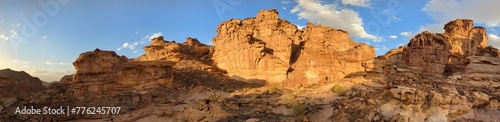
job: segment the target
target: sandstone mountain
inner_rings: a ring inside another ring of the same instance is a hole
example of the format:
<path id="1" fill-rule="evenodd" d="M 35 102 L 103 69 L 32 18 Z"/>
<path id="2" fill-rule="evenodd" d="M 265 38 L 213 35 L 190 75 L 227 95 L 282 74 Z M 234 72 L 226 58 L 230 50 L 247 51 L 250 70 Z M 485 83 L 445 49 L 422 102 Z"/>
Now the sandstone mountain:
<path id="1" fill-rule="evenodd" d="M 74 61 L 75 74 L 64 76 L 58 83 L 54 83 L 42 90 L 38 82 L 25 73 L 14 72 L 30 79 L 21 81 L 23 86 L 13 86 L 12 78 L 0 74 L 0 88 L 6 88 L 1 93 L 21 91 L 26 86 L 34 88 L 40 92 L 27 92 L 28 96 L 17 96 L 0 99 L 0 121 L 168 121 L 409 121 L 413 122 L 428 121 L 500 121 L 500 50 L 487 45 L 488 41 L 485 28 L 475 27 L 472 20 L 460 19 L 454 20 L 445 25 L 445 33 L 422 32 L 411 39 L 407 45 L 391 50 L 384 55 L 376 57 L 374 47 L 361 43 L 357 43 L 348 37 L 348 32 L 319 24 L 307 23 L 307 27 L 300 29 L 286 20 L 279 18 L 277 10 L 261 10 L 254 18 L 232 19 L 220 24 L 212 41 L 214 46 L 202 44 L 195 38 L 188 37 L 183 44 L 165 40 L 162 36 L 151 39 L 151 44 L 143 48 L 147 53 L 133 60 L 112 51 L 96 50 L 83 53 Z M 72 115 L 18 115 L 13 112 L 16 107 L 26 105 L 40 108 L 46 106 L 54 107 L 65 106 L 111 106 L 122 107 L 120 114 L 114 115 L 109 114 L 99 115 L 84 114 Z"/>
<path id="2" fill-rule="evenodd" d="M 323 80 L 328 77 L 334 80 L 338 80 L 351 73 L 364 71 L 368 70 L 361 63 L 375 57 L 375 52 L 373 47 L 363 44 L 359 44 L 349 39 L 347 32 L 329 27 L 308 23 L 306 28 L 301 30 L 286 20 L 278 18 L 278 10 L 263 10 L 258 13 L 256 17 L 242 20 L 234 19 L 221 23 L 218 27 L 217 31 L 217 35 L 213 40 L 215 51 L 213 59 L 218 67 L 227 70 L 229 76 L 246 79 L 259 79 L 274 83 L 298 81 L 315 83 Z"/>

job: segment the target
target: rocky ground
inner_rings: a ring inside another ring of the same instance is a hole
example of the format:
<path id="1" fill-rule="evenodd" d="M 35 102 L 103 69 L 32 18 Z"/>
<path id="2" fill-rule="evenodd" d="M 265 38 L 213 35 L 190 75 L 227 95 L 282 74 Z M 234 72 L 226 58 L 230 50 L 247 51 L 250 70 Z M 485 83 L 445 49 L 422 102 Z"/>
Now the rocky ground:
<path id="1" fill-rule="evenodd" d="M 451 121 L 500 121 L 500 50 L 487 45 L 488 41 L 485 28 L 473 26 L 473 20 L 457 19 L 445 25 L 445 33 L 436 33 L 422 32 L 410 40 L 409 44 L 392 50 L 381 56 L 376 57 L 373 47 L 350 40 L 347 32 L 329 27 L 308 23 L 306 28 L 300 30 L 288 21 L 279 18 L 277 10 L 262 10 L 255 17 L 242 20 L 232 19 L 220 24 L 217 30 L 218 35 L 213 39 L 214 46 L 202 44 L 195 38 L 188 37 L 183 44 L 165 40 L 161 37 L 152 38 L 150 45 L 143 48 L 147 53 L 135 59 L 117 55 L 114 51 L 96 50 L 83 53 L 73 63 L 76 70 L 75 74 L 65 76 L 58 82 L 54 82 L 43 88 L 41 81 L 23 72 L 8 70 L 0 70 L 0 121 L 119 121 L 137 121 L 141 122 L 162 121 L 308 121 L 314 122 L 335 121 L 405 121 L 415 122 L 426 121 L 432 122 Z M 107 106 L 122 107 L 119 114 L 92 115 L 88 114 L 60 115 L 23 115 L 15 114 L 16 107 L 22 106 L 46 107 L 71 106 L 83 106 L 90 107 Z"/>

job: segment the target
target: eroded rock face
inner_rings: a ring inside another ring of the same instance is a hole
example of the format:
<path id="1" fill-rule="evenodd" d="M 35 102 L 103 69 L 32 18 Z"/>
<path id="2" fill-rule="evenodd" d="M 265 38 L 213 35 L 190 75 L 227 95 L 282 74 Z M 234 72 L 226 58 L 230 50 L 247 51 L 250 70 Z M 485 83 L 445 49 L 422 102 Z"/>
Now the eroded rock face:
<path id="1" fill-rule="evenodd" d="M 443 74 L 445 68 L 448 63 L 447 57 L 450 55 L 449 50 L 451 46 L 446 40 L 439 35 L 426 32 L 424 32 L 411 39 L 406 49 L 403 50 L 404 57 L 404 61 L 414 70 L 421 71 L 423 75 L 428 75 Z"/>
<path id="2" fill-rule="evenodd" d="M 350 39 L 347 32 L 342 30 L 337 30 L 333 28 L 320 25 L 315 25 L 309 22 L 300 37 L 301 39 L 294 43 L 295 46 L 299 46 L 292 53 L 295 59 L 291 60 L 293 72 L 290 75 L 290 81 L 308 81 L 312 83 L 329 81 L 332 82 L 340 80 L 349 75 L 358 74 L 364 74 L 364 72 L 368 70 L 368 67 L 363 65 L 364 62 L 375 58 L 375 51 L 372 47 L 365 44 L 358 44 Z"/>
<path id="3" fill-rule="evenodd" d="M 159 37 L 151 39 L 151 43 L 150 45 L 143 48 L 146 53 L 138 58 L 137 57 L 137 61 L 146 61 L 161 60 L 165 60 L 176 61 L 177 62 L 185 58 L 185 57 L 186 56 L 181 53 L 182 45 L 178 43 L 167 41 L 164 40 L 162 36 Z"/>
<path id="4" fill-rule="evenodd" d="M 427 32 L 420 33 L 410 40 L 409 44 L 397 52 L 389 53 L 392 54 L 402 54 L 402 61 L 398 61 L 398 59 L 389 61 L 388 64 L 381 64 L 384 66 L 388 66 L 393 65 L 399 68 L 408 68 L 416 74 L 423 76 L 448 76 L 458 72 L 464 72 L 467 65 L 467 57 L 472 56 L 489 56 L 498 57 L 498 52 L 492 47 L 487 46 L 488 42 L 485 29 L 481 27 L 473 27 L 473 20 L 458 19 L 453 21 L 452 21 L 445 25 L 445 33 L 439 34 Z M 388 55 L 383 57 L 392 57 Z"/>
<path id="5" fill-rule="evenodd" d="M 143 48 L 146 53 L 135 60 L 138 61 L 145 61 L 166 60 L 175 62 L 179 62 L 185 59 L 194 60 L 198 60 L 206 62 L 211 64 L 211 57 L 214 51 L 212 46 L 205 45 L 201 43 L 195 38 L 188 37 L 183 44 L 177 43 L 174 41 L 168 41 L 164 40 L 163 35 L 152 39 L 150 45 Z"/>
<path id="6" fill-rule="evenodd" d="M 264 10 L 259 12 L 255 18 L 248 18 L 243 20 L 233 19 L 222 23 L 218 26 L 217 33 L 218 35 L 212 40 L 215 47 L 215 52 L 213 58 L 219 68 L 227 70 L 228 74 L 235 77 L 239 77 L 247 79 L 259 79 L 275 81 L 281 81 L 286 79 L 290 64 L 291 46 L 297 36 L 298 31 L 296 26 L 285 20 L 278 18 L 278 11 L 274 10 Z"/>
<path id="7" fill-rule="evenodd" d="M 215 47 L 215 52 L 213 58 L 216 64 L 219 68 L 227 70 L 228 74 L 236 77 L 240 77 L 244 79 L 259 79 L 266 80 L 273 83 L 278 83 L 286 80 L 309 81 L 317 82 L 328 77 L 335 79 L 342 78 L 351 73 L 365 71 L 365 68 L 360 64 L 364 61 L 375 57 L 373 47 L 362 44 L 358 44 L 348 38 L 348 33 L 341 30 L 336 30 L 330 27 L 308 23 L 308 27 L 302 30 L 298 30 L 296 26 L 285 20 L 279 19 L 277 10 L 264 10 L 259 12 L 255 18 L 248 18 L 243 20 L 233 19 L 220 24 L 217 31 L 218 35 L 213 40 Z"/>
<path id="8" fill-rule="evenodd" d="M 75 67 L 76 71 L 77 71 L 75 75 L 95 74 L 99 74 L 108 73 L 118 70 L 122 64 L 128 61 L 128 58 L 121 56 L 117 55 L 115 52 L 111 51 L 102 51 L 98 49 L 96 49 L 95 51 L 82 53 L 75 61 L 73 64 Z"/>
<path id="9" fill-rule="evenodd" d="M 153 87 L 161 86 L 166 87 L 172 87 L 172 67 L 176 64 L 174 62 L 166 60 L 152 61 L 132 61 L 125 57 L 116 55 L 116 53 L 112 51 L 102 51 L 97 49 L 93 51 L 82 53 L 76 60 L 74 63 L 76 71 L 72 78 L 66 78 L 61 79 L 61 83 L 67 84 L 71 84 L 70 89 L 76 95 L 90 94 L 97 95 L 108 95 L 132 90 L 141 91 L 151 91 Z"/>
<path id="10" fill-rule="evenodd" d="M 470 78 L 474 80 L 483 81 L 500 81 L 500 58 L 496 57 L 476 56 L 469 56 L 468 59 L 469 64 L 468 64 L 466 69 L 465 71 L 466 77 Z"/>

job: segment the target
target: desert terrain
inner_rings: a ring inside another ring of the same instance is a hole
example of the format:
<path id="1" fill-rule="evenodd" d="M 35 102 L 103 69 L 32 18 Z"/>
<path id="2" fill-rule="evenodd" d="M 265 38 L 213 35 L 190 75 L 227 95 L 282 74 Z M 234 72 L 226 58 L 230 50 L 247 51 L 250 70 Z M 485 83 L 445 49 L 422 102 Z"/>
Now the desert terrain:
<path id="1" fill-rule="evenodd" d="M 351 40 L 348 32 L 319 24 L 307 23 L 306 27 L 302 29 L 284 19 L 278 17 L 279 12 L 275 9 L 259 11 L 256 16 L 244 19 L 232 19 L 222 22 L 216 30 L 217 36 L 212 39 L 213 45 L 202 44 L 195 37 L 187 37 L 184 43 L 166 40 L 161 36 L 152 39 L 150 44 L 142 48 L 146 53 L 136 58 L 121 56 L 112 51 L 98 49 L 81 53 L 73 63 L 76 72 L 63 77 L 58 81 L 44 86 L 40 80 L 22 71 L 15 71 L 8 69 L 0 70 L 0 121 L 10 122 L 27 121 L 114 122 L 151 122 L 206 121 L 210 122 L 241 121 L 249 122 L 272 121 L 346 122 L 387 121 L 415 122 L 468 121 L 500 121 L 500 50 L 488 45 L 488 39 L 485 28 L 474 26 L 473 20 L 463 19 L 450 20 L 444 27 L 445 33 L 421 32 L 410 40 L 407 44 L 391 50 L 384 55 L 376 56 L 374 47 Z M 15 113 L 16 109 L 23 106 L 32 106 L 36 108 L 67 106 L 121 107 L 119 114 L 24 115 Z"/>

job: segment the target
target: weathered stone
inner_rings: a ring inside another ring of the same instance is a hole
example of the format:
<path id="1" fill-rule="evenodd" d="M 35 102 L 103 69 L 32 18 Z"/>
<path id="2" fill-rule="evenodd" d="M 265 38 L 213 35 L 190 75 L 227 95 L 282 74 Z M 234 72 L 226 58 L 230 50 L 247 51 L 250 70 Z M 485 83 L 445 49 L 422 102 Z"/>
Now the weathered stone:
<path id="1" fill-rule="evenodd" d="M 500 81 L 500 58 L 496 57 L 476 56 L 469 56 L 468 58 L 467 56 L 468 62 L 468 63 L 467 67 L 465 71 L 465 77 L 472 79 L 483 79 L 487 80 Z"/>
<path id="2" fill-rule="evenodd" d="M 439 35 L 426 32 L 422 32 L 424 33 L 419 34 L 412 39 L 408 45 L 403 51 L 405 64 L 406 62 L 409 67 L 415 70 L 422 71 L 423 75 L 430 75 L 443 74 L 447 63 L 448 63 L 448 59 L 445 57 L 449 57 L 449 50 L 451 46 L 446 40 Z"/>
<path id="3" fill-rule="evenodd" d="M 242 20 L 233 19 L 220 24 L 217 31 L 218 35 L 212 40 L 215 46 L 214 61 L 219 68 L 227 70 L 229 75 L 246 79 L 259 79 L 266 80 L 273 83 L 278 83 L 286 80 L 306 82 L 309 81 L 316 82 L 324 80 L 327 76 L 333 79 L 340 79 L 352 73 L 367 71 L 362 65 L 362 62 L 375 57 L 374 49 L 370 46 L 356 43 L 349 38 L 347 32 L 340 30 L 336 30 L 330 27 L 308 23 L 306 28 L 302 30 L 298 30 L 296 26 L 285 20 L 278 18 L 278 12 L 275 10 L 264 10 L 259 12 L 255 18 L 249 18 Z"/>
<path id="4" fill-rule="evenodd" d="M 163 39 L 163 36 L 161 36 L 152 39 L 150 45 L 143 48 L 146 53 L 135 60 L 138 61 L 146 61 L 165 60 L 179 62 L 185 59 L 198 60 L 206 62 L 211 64 L 211 57 L 214 51 L 212 46 L 205 45 L 199 42 L 196 38 L 190 38 L 189 36 L 183 44 L 177 43 L 174 41 L 170 42 Z"/>
<path id="5" fill-rule="evenodd" d="M 228 74 L 235 77 L 239 77 L 247 79 L 259 79 L 277 82 L 284 81 L 287 77 L 287 72 L 290 67 L 290 60 L 292 45 L 297 36 L 297 27 L 289 22 L 278 18 L 278 10 L 261 10 L 255 18 L 249 18 L 242 20 L 232 19 L 220 24 L 217 30 L 217 36 L 212 40 L 215 47 L 214 60 L 219 68 L 227 70 Z"/>

